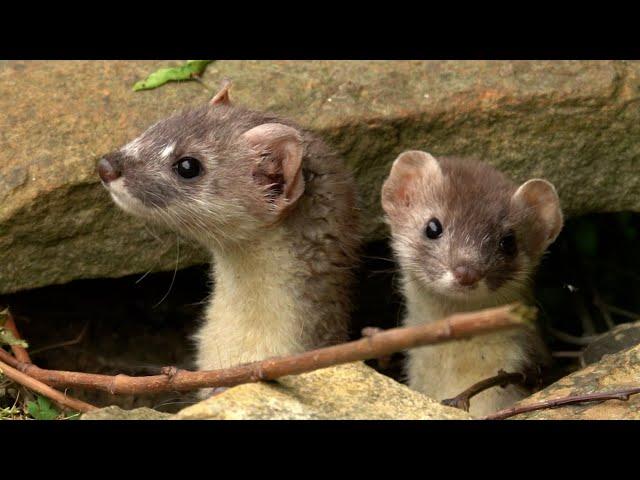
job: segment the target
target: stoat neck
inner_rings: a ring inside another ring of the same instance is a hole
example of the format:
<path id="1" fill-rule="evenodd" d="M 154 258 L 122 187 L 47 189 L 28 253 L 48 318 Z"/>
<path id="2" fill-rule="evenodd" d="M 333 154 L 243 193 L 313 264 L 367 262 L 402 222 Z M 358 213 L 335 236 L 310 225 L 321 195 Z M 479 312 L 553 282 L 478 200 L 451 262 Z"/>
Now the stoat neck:
<path id="1" fill-rule="evenodd" d="M 259 240 L 243 246 L 213 251 L 214 259 L 212 267 L 214 282 L 212 298 L 206 312 L 205 323 L 198 335 L 201 345 L 198 362 L 200 368 L 219 368 L 303 350 L 302 339 L 303 326 L 300 321 L 305 317 L 296 298 L 304 287 L 304 269 L 293 253 L 287 242 L 286 233 L 279 228 L 265 233 Z"/>
<path id="2" fill-rule="evenodd" d="M 213 251 L 214 261 L 212 267 L 214 279 L 214 302 L 223 303 L 227 309 L 242 310 L 244 314 L 235 319 L 236 324 L 248 323 L 253 329 L 265 323 L 273 327 L 274 316 L 286 321 L 292 313 L 292 306 L 293 295 L 296 290 L 300 274 L 300 266 L 289 245 L 285 234 L 277 228 L 267 232 L 258 240 L 221 251 Z"/>
<path id="3" fill-rule="evenodd" d="M 410 350 L 408 355 L 407 372 L 410 387 L 440 401 L 457 395 L 475 383 L 494 375 L 501 369 L 508 371 L 522 371 L 523 366 L 530 364 L 529 357 L 532 346 L 520 331 L 505 331 L 475 336 L 466 340 L 432 345 Z M 486 308 L 525 299 L 516 291 L 508 295 L 493 295 L 471 302 L 457 301 L 441 297 L 431 292 L 415 280 L 408 280 L 404 282 L 408 312 L 404 323 L 408 325 L 417 325 L 438 320 L 453 313 Z M 481 393 L 471 401 L 471 415 L 485 415 L 500 408 L 506 407 L 524 396 L 523 391 L 513 386 L 505 388 L 496 387 Z"/>

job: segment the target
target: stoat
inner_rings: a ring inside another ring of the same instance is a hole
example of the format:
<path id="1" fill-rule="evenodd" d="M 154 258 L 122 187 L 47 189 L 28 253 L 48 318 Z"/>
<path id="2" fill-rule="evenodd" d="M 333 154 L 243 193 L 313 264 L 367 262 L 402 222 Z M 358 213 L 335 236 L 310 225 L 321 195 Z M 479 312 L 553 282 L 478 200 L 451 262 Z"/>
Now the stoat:
<path id="1" fill-rule="evenodd" d="M 518 186 L 488 164 L 468 159 L 438 158 L 421 151 L 406 151 L 396 159 L 382 188 L 381 201 L 391 233 L 392 248 L 401 270 L 401 286 L 406 299 L 406 326 L 434 321 L 456 312 L 476 310 L 518 301 L 529 302 L 532 275 L 546 248 L 556 239 L 563 225 L 563 218 L 557 193 L 553 185 L 546 180 L 532 179 Z M 479 381 L 496 375 L 498 371 L 523 372 L 547 361 L 548 354 L 538 333 L 520 329 L 478 336 L 470 339 L 414 349 L 408 354 L 407 373 L 409 386 L 438 400 L 452 398 Z M 507 406 L 527 395 L 525 388 L 511 385 L 505 388 L 498 386 L 485 391 L 472 399 L 470 412 L 475 415 L 484 415 Z"/>
<path id="2" fill-rule="evenodd" d="M 99 161 L 98 172 L 115 203 L 125 211 L 151 222 L 161 224 L 205 246 L 212 254 L 214 289 L 207 306 L 202 326 L 196 335 L 197 367 L 201 370 L 215 369 L 302 351 L 347 339 L 352 272 L 360 239 L 354 180 L 341 159 L 315 134 L 273 114 L 254 111 L 231 104 L 226 84 L 208 104 L 188 109 L 155 123 L 137 138 Z"/>

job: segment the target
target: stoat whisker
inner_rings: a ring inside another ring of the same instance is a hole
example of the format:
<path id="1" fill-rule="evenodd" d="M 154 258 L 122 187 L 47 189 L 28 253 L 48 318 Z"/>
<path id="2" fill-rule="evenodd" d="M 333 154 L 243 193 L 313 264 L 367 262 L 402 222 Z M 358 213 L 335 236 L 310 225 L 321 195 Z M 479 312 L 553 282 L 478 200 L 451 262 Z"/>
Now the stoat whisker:
<path id="1" fill-rule="evenodd" d="M 180 241 L 178 236 L 176 234 L 176 259 L 175 266 L 171 282 L 167 291 L 163 297 L 152 307 L 154 309 L 160 305 L 169 295 L 171 291 L 175 281 L 178 269 L 180 252 Z"/>

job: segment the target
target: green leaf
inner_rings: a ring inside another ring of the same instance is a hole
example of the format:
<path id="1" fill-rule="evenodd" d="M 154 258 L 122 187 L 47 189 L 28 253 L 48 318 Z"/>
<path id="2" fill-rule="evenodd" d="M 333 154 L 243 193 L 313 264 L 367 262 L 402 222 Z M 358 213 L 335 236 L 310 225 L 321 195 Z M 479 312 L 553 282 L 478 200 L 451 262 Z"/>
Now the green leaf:
<path id="1" fill-rule="evenodd" d="M 28 345 L 26 341 L 17 339 L 14 336 L 12 332 L 0 326 L 0 345 L 16 345 L 20 346 L 24 348 L 28 348 Z"/>
<path id="2" fill-rule="evenodd" d="M 619 222 L 621 224 L 623 233 L 627 240 L 631 241 L 635 240 L 638 235 L 638 231 L 636 226 L 634 223 L 634 215 L 630 212 L 621 212 L 616 214 Z"/>
<path id="3" fill-rule="evenodd" d="M 188 60 L 185 64 L 189 67 L 194 71 L 196 75 L 201 75 L 204 71 L 206 69 L 207 65 L 213 62 L 213 60 Z"/>
<path id="4" fill-rule="evenodd" d="M 9 310 L 10 309 L 6 308 L 0 312 L 0 345 L 17 345 L 22 347 L 27 349 L 28 345 L 24 340 L 19 340 L 15 338 L 11 331 L 4 328 L 4 324 L 5 325 L 9 317 Z"/>
<path id="5" fill-rule="evenodd" d="M 133 87 L 134 91 L 153 89 L 171 81 L 181 81 L 190 80 L 196 76 L 200 76 L 205 70 L 207 65 L 213 61 L 210 60 L 189 60 L 183 66 L 172 68 L 162 68 L 151 74 L 144 80 L 136 82 Z"/>
<path id="6" fill-rule="evenodd" d="M 593 222 L 584 221 L 576 227 L 575 238 L 578 251 L 582 255 L 593 257 L 597 254 L 599 243 L 598 232 L 596 226 Z"/>
<path id="7" fill-rule="evenodd" d="M 27 411 L 34 419 L 39 420 L 53 420 L 57 418 L 60 414 L 52 405 L 50 401 L 46 397 L 38 396 L 35 402 L 31 401 L 27 403 Z"/>

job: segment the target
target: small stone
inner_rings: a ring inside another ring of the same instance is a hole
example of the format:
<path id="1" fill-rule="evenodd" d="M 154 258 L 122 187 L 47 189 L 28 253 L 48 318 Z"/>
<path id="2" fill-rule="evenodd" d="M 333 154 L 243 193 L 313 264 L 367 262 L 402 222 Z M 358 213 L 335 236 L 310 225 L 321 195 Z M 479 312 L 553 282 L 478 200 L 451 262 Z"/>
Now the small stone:
<path id="1" fill-rule="evenodd" d="M 326 368 L 301 375 L 284 377 L 276 381 L 246 384 L 231 388 L 218 395 L 186 408 L 175 415 L 174 419 L 293 419 L 302 420 L 321 419 L 325 420 L 340 419 L 472 419 L 469 414 L 460 410 L 445 406 L 377 372 L 360 362 Z"/>
<path id="2" fill-rule="evenodd" d="M 145 407 L 128 410 L 121 409 L 120 407 L 114 406 L 110 406 L 90 412 L 81 415 L 80 419 L 83 420 L 165 420 L 171 417 L 171 414 L 161 412 Z"/>

